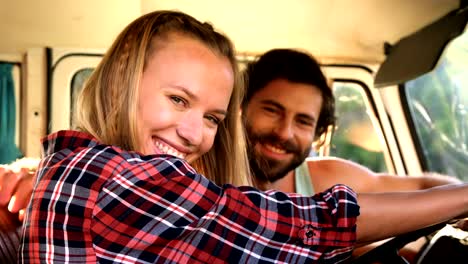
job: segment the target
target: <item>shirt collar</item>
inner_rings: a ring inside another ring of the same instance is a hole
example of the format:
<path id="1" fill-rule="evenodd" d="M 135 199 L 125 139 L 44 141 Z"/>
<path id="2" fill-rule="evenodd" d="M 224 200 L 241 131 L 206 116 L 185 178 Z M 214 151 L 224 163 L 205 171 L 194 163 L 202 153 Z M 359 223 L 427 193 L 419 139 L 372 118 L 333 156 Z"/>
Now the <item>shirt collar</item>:
<path id="1" fill-rule="evenodd" d="M 73 150 L 77 148 L 89 147 L 93 147 L 100 144 L 93 136 L 87 133 L 78 131 L 68 130 L 63 130 L 51 134 L 41 139 L 43 150 L 44 156 L 47 156 L 65 149 Z"/>

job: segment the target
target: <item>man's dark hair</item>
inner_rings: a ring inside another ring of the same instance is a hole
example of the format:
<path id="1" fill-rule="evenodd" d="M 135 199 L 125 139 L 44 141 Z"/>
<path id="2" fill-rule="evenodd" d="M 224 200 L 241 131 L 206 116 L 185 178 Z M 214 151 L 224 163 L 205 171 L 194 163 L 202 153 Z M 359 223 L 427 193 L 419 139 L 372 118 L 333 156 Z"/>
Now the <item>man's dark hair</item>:
<path id="1" fill-rule="evenodd" d="M 319 65 L 313 56 L 304 52 L 288 49 L 273 49 L 262 55 L 255 61 L 248 64 L 244 72 L 244 76 L 246 91 L 242 104 L 242 108 L 245 109 L 254 94 L 265 87 L 269 82 L 279 79 L 284 79 L 291 82 L 313 85 L 321 91 L 323 101 L 315 132 L 315 139 L 319 138 L 327 129 L 330 125 L 334 126 L 336 121 L 334 113 L 335 109 L 335 103 L 331 88 L 329 86 L 326 78 L 321 70 Z"/>

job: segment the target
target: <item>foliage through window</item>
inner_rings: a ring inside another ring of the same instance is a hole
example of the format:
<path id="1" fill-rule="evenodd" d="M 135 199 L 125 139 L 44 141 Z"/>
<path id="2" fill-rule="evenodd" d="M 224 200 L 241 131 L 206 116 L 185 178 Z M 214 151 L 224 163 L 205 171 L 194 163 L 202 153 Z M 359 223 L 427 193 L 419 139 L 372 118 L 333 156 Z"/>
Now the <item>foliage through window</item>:
<path id="1" fill-rule="evenodd" d="M 424 169 L 454 176 L 468 182 L 468 145 L 468 49 L 468 33 L 467 31 L 449 44 L 434 70 L 418 78 L 406 83 L 404 88 L 407 98 L 407 104 L 416 129 L 417 140 L 419 141 L 420 151 L 426 165 Z"/>
<path id="2" fill-rule="evenodd" d="M 357 83 L 349 82 L 334 82 L 333 87 L 333 91 L 336 102 L 336 108 L 337 124 L 331 140 L 330 151 L 329 155 L 354 161 L 376 172 L 387 172 L 388 170 L 385 161 L 383 149 L 383 140 L 377 132 L 375 124 L 373 113 L 367 102 L 367 97 L 362 86 Z"/>

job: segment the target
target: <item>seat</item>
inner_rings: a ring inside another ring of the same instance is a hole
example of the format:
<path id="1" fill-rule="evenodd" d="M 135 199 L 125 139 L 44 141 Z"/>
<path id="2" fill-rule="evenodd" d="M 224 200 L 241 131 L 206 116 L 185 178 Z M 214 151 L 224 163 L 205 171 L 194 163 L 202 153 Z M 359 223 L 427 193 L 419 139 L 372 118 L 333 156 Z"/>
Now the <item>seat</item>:
<path id="1" fill-rule="evenodd" d="M 21 227 L 22 223 L 18 220 L 18 216 L 9 212 L 6 207 L 1 207 L 0 210 L 0 263 L 17 263 L 17 254 L 20 241 Z"/>

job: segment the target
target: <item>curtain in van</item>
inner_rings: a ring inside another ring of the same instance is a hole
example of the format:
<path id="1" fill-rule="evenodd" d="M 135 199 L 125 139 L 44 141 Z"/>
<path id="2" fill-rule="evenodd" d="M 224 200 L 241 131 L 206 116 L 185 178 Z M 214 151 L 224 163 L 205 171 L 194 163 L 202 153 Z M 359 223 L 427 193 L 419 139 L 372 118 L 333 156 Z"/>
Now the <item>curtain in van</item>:
<path id="1" fill-rule="evenodd" d="M 15 136 L 16 112 L 14 88 L 13 75 L 12 70 L 14 65 L 7 63 L 0 63 L 0 164 L 8 164 L 23 156 L 15 143 Z"/>

